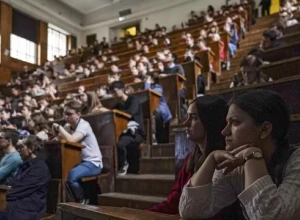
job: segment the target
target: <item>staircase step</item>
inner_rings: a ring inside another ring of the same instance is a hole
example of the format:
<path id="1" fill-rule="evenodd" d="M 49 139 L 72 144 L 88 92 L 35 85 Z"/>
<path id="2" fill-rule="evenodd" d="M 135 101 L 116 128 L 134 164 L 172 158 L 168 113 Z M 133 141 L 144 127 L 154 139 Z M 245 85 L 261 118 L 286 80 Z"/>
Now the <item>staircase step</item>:
<path id="1" fill-rule="evenodd" d="M 166 197 L 149 196 L 132 194 L 122 193 L 117 193 L 113 192 L 115 193 L 108 193 L 102 194 L 98 196 L 98 204 L 101 206 L 125 207 L 137 209 L 146 209 L 150 208 L 166 199 Z"/>
<path id="2" fill-rule="evenodd" d="M 146 174 L 132 175 L 128 174 L 124 176 L 118 176 L 116 180 L 116 190 L 117 192 L 134 194 L 144 195 L 163 196 L 167 196 L 170 192 L 174 183 L 175 179 L 175 175 L 150 174 Z"/>
<path id="3" fill-rule="evenodd" d="M 153 145 L 152 148 L 152 157 L 171 157 L 175 156 L 175 146 L 174 142 L 172 143 L 165 144 L 161 144 Z"/>
<path id="4" fill-rule="evenodd" d="M 150 158 L 140 158 L 140 173 L 143 174 L 175 174 L 175 157 L 154 157 Z"/>

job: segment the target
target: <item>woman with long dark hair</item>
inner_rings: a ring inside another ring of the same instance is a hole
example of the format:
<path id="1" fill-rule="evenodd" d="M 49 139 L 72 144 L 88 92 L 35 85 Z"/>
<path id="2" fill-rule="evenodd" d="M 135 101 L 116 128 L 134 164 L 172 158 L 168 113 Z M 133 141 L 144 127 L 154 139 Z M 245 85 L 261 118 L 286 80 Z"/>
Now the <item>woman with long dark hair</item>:
<path id="1" fill-rule="evenodd" d="M 224 150 L 225 142 L 224 138 L 221 133 L 226 124 L 226 120 L 225 120 L 228 109 L 226 102 L 216 96 L 206 95 L 198 98 L 192 101 L 188 109 L 188 116 L 184 124 L 186 128 L 187 138 L 197 144 L 190 154 L 186 158 L 183 166 L 174 185 L 170 194 L 169 195 L 167 200 L 149 209 L 149 211 L 175 215 L 179 215 L 178 207 L 181 194 L 184 186 L 187 182 L 202 165 L 205 160 L 210 153 L 216 150 Z M 212 219 L 226 219 L 225 217 L 229 215 L 230 209 L 227 208 L 223 210 Z M 200 200 L 205 199 L 200 197 L 198 199 Z M 227 218 L 232 220 L 236 218 Z"/>
<path id="2" fill-rule="evenodd" d="M 230 105 L 227 117 L 227 125 L 221 133 L 225 136 L 226 144 L 226 150 L 218 150 L 210 153 L 202 165 L 188 182 L 184 188 L 181 197 L 179 207 L 180 214 L 184 218 L 208 218 L 216 213 L 223 208 L 238 200 L 243 208 L 245 217 L 250 220 L 273 219 L 271 220 L 295 219 L 300 210 L 300 148 L 295 148 L 290 145 L 287 138 L 290 120 L 289 112 L 285 102 L 277 93 L 266 90 L 253 90 L 239 95 L 235 97 L 230 101 Z"/>

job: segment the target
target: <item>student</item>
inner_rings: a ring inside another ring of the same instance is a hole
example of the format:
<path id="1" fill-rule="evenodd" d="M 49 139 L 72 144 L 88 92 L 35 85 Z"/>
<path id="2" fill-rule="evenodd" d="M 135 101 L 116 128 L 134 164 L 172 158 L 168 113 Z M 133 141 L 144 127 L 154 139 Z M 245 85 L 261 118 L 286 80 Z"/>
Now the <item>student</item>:
<path id="1" fill-rule="evenodd" d="M 161 94 L 159 105 L 155 111 L 154 113 L 155 121 L 155 129 L 153 129 L 155 132 L 155 136 L 158 144 L 159 143 L 169 143 L 169 128 L 170 122 L 172 118 L 172 115 L 164 97 L 163 90 L 162 86 L 159 83 L 159 74 L 154 72 L 147 73 L 144 89 L 152 89 L 157 92 Z"/>
<path id="2" fill-rule="evenodd" d="M 109 95 L 109 90 L 107 86 L 105 85 L 101 85 L 97 88 L 96 92 L 99 99 L 109 98 L 113 96 L 110 94 Z"/>
<path id="3" fill-rule="evenodd" d="M 104 111 L 103 105 L 102 104 L 97 96 L 95 92 L 91 91 L 89 91 L 80 95 L 80 99 L 83 106 L 82 113 L 84 115 L 97 112 Z"/>
<path id="4" fill-rule="evenodd" d="M 99 148 L 97 140 L 93 131 L 89 123 L 85 120 L 81 118 L 81 114 L 82 106 L 79 102 L 75 101 L 71 101 L 66 103 L 64 111 L 65 117 L 67 124 L 63 127 L 56 123 L 53 123 L 52 128 L 63 138 L 71 142 L 76 142 L 81 144 L 86 147 L 81 150 L 82 156 L 82 162 L 75 166 L 70 172 L 67 181 L 67 187 L 70 191 L 70 196 L 77 202 L 84 204 L 88 202 L 84 197 L 84 193 L 82 188 L 80 184 L 80 180 L 82 177 L 99 175 L 103 167 L 102 159 L 102 155 Z"/>
<path id="5" fill-rule="evenodd" d="M 1 120 L 0 124 L 3 125 L 7 125 L 8 123 L 8 121 L 11 117 L 12 113 L 11 109 L 7 108 L 3 108 L 5 109 L 0 110 L 1 115 L 0 116 L 1 116 Z"/>
<path id="6" fill-rule="evenodd" d="M 300 181 L 299 177 L 300 169 L 300 149 L 292 147 L 289 143 L 287 137 L 289 128 L 290 116 L 287 106 L 283 99 L 278 94 L 268 90 L 253 90 L 238 95 L 231 100 L 229 104 L 229 111 L 227 115 L 227 125 L 221 133 L 225 136 L 226 144 L 226 150 L 221 150 L 210 153 L 200 168 L 188 182 L 182 192 L 179 207 L 180 215 L 184 218 L 208 218 L 216 213 L 221 209 L 237 200 L 240 202 L 246 218 L 250 220 L 273 219 L 299 219 L 300 199 Z"/>
<path id="7" fill-rule="evenodd" d="M 265 51 L 270 49 L 282 46 L 284 46 L 284 43 L 283 43 L 278 40 L 277 39 L 277 33 L 273 30 L 266 30 L 263 34 L 262 39 L 260 44 L 260 48 Z"/>
<path id="8" fill-rule="evenodd" d="M 121 134 L 118 141 L 118 174 L 121 175 L 125 175 L 130 165 L 129 172 L 137 173 L 139 168 L 139 159 L 138 148 L 139 144 L 145 140 L 145 135 L 144 120 L 142 108 L 140 101 L 134 96 L 128 96 L 125 92 L 125 86 L 123 82 L 119 81 L 114 81 L 110 86 L 110 91 L 119 101 L 113 109 L 117 109 L 125 112 L 132 116 L 128 124 L 128 129 Z"/>
<path id="9" fill-rule="evenodd" d="M 45 141 L 47 141 L 52 138 L 50 137 L 52 136 L 50 126 L 49 128 L 48 122 L 41 112 L 38 112 L 31 114 L 31 117 L 28 122 L 28 129 L 42 140 Z"/>
<path id="10" fill-rule="evenodd" d="M 173 53 L 174 54 L 169 53 L 167 56 L 166 60 L 167 62 L 167 68 L 165 68 L 164 72 L 167 74 L 161 74 L 161 76 L 166 76 L 168 74 L 175 74 L 177 73 L 183 76 L 185 76 L 185 73 L 183 68 L 182 65 L 178 64 L 177 63 L 177 55 Z"/>
<path id="11" fill-rule="evenodd" d="M 225 140 L 221 133 L 222 129 L 227 125 L 225 120 L 228 109 L 226 102 L 216 96 L 207 95 L 207 96 L 200 97 L 192 101 L 188 109 L 188 116 L 186 120 L 183 124 L 186 128 L 187 134 L 187 138 L 197 144 L 190 154 L 187 155 L 183 166 L 180 171 L 177 179 L 167 200 L 164 201 L 147 210 L 150 211 L 157 212 L 166 214 L 177 215 L 179 214 L 178 206 L 183 187 L 199 168 L 203 163 L 206 157 L 212 152 L 216 150 L 224 150 Z M 234 216 L 230 209 L 226 208 L 213 218 L 211 219 L 225 219 L 231 214 Z M 199 201 L 204 198 L 198 197 Z M 235 217 L 227 219 L 234 220 Z"/>
<path id="12" fill-rule="evenodd" d="M 8 185 L 9 183 L 13 177 L 16 171 L 18 166 L 23 162 L 20 156 L 15 147 L 19 139 L 19 133 L 18 131 L 14 129 L 10 129 L 6 128 L 7 129 L 2 129 L 2 131 L 0 134 L 0 149 L 4 154 L 0 162 L 0 184 L 3 184 Z"/>
<path id="13" fill-rule="evenodd" d="M 43 145 L 43 143 L 38 137 L 34 136 L 29 136 L 18 144 L 18 150 L 22 159 L 23 159 L 23 163 L 19 167 L 17 172 L 10 184 L 11 187 L 8 191 L 6 197 L 7 206 L 5 211 L 0 213 L 0 220 L 37 220 L 41 218 L 45 214 L 46 210 L 46 203 L 47 185 L 51 178 L 49 170 L 45 162 L 41 160 L 37 157 L 37 153 L 40 152 Z"/>
<path id="14" fill-rule="evenodd" d="M 258 57 L 254 55 L 247 55 L 242 61 L 240 65 L 240 72 L 239 72 L 233 76 L 233 79 L 230 85 L 230 88 L 247 85 L 266 82 L 271 82 L 272 78 L 266 75 L 261 73 L 260 68 L 260 67 L 263 63 L 263 61 Z"/>

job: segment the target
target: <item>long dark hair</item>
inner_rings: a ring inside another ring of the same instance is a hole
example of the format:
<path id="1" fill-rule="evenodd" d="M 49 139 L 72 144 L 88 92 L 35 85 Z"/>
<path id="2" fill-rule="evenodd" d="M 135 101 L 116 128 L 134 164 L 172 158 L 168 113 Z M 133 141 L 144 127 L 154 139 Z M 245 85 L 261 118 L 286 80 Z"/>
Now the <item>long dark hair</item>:
<path id="1" fill-rule="evenodd" d="M 280 95 L 274 92 L 267 90 L 253 90 L 251 91 L 245 92 L 233 97 L 229 104 L 234 104 L 250 115 L 254 121 L 255 125 L 260 125 L 264 122 L 269 121 L 272 125 L 272 141 L 275 147 L 275 151 L 272 156 L 270 160 L 266 162 L 269 173 L 273 181 L 277 186 L 281 184 L 283 177 L 283 172 L 285 168 L 286 164 L 292 153 L 294 149 L 289 143 L 287 138 L 290 121 L 290 117 L 288 108 L 285 102 Z"/>
<path id="2" fill-rule="evenodd" d="M 216 96 L 207 95 L 205 96 L 199 97 L 195 99 L 191 102 L 196 104 L 197 111 L 206 133 L 206 144 L 204 153 L 201 152 L 199 147 L 197 146 L 194 148 L 187 162 L 186 171 L 193 173 L 197 171 L 200 167 L 206 158 L 212 151 L 216 150 L 225 149 L 225 143 L 224 136 L 220 133 L 226 125 L 226 117 L 228 110 L 228 106 L 226 102 L 222 99 Z"/>

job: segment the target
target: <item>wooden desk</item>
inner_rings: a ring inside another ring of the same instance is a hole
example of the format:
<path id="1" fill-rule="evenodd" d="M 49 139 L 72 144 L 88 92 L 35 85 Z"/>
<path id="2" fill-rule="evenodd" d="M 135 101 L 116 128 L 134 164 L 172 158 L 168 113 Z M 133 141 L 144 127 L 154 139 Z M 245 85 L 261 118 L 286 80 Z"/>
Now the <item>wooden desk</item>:
<path id="1" fill-rule="evenodd" d="M 209 94 L 214 95 L 218 95 L 228 101 L 232 98 L 232 96 L 240 92 L 243 92 L 252 89 L 264 89 L 271 90 L 278 93 L 283 97 L 287 104 L 289 108 L 291 114 L 298 114 L 300 111 L 300 104 L 299 100 L 300 90 L 300 75 L 295 75 L 271 82 L 266 83 L 254 84 L 246 86 L 232 88 L 230 89 L 217 90 L 209 92 Z"/>
<path id="2" fill-rule="evenodd" d="M 80 220 L 178 220 L 182 219 L 180 217 L 157 213 L 146 211 L 127 208 L 97 206 L 93 206 L 85 205 L 74 203 L 66 203 L 58 205 L 62 213 L 62 220 L 71 220 L 75 219 Z"/>
<path id="3" fill-rule="evenodd" d="M 290 34 L 295 33 L 300 31 L 300 23 L 297 24 L 289 27 L 286 27 L 283 32 L 285 34 Z"/>
<path id="4" fill-rule="evenodd" d="M 159 84 L 163 87 L 164 93 L 165 98 L 167 103 L 174 118 L 181 118 L 180 111 L 180 104 L 179 106 L 180 101 L 179 92 L 183 87 L 185 85 L 183 85 L 186 80 L 186 78 L 179 74 L 170 74 L 169 76 L 163 77 L 159 79 Z"/>
<path id="5" fill-rule="evenodd" d="M 296 33 L 287 34 L 282 37 L 278 39 L 279 41 L 284 43 L 286 44 L 290 44 L 300 41 L 300 32 L 296 32 Z"/>
<path id="6" fill-rule="evenodd" d="M 4 185 L 0 185 L 0 211 L 2 211 L 6 209 L 6 197 L 7 191 L 11 188 L 8 186 Z"/>
<path id="7" fill-rule="evenodd" d="M 210 86 L 212 82 L 211 73 L 211 65 L 213 64 L 215 55 L 211 50 L 207 50 L 205 51 L 199 52 L 195 55 L 197 56 L 201 59 L 200 60 L 202 67 L 202 73 L 204 77 L 205 78 L 207 83 L 206 90 L 210 90 Z"/>
<path id="8" fill-rule="evenodd" d="M 207 45 L 211 48 L 211 50 L 214 54 L 213 60 L 212 63 L 213 68 L 217 76 L 217 82 L 219 82 L 219 77 L 221 74 L 221 58 L 220 54 L 221 50 L 221 46 L 222 46 L 220 41 L 215 41 L 217 42 L 212 42 Z"/>
<path id="9" fill-rule="evenodd" d="M 229 52 L 229 48 L 230 38 L 231 38 L 228 32 L 223 32 L 221 33 L 220 34 L 221 40 L 224 42 L 225 56 L 226 61 L 229 61 L 230 59 Z"/>
<path id="10" fill-rule="evenodd" d="M 82 161 L 81 151 L 84 147 L 83 145 L 76 143 L 70 142 L 66 140 L 62 140 L 60 141 L 52 141 L 45 143 L 43 151 L 40 156 L 44 159 L 48 166 L 51 175 L 51 179 L 58 180 L 60 187 L 60 195 L 58 195 L 59 201 L 66 201 L 65 188 L 65 183 L 67 179 L 69 173 L 71 169 Z M 48 184 L 51 185 L 52 183 Z"/>
<path id="11" fill-rule="evenodd" d="M 147 139 L 147 143 L 152 144 L 152 133 L 151 124 L 152 126 L 151 118 L 155 109 L 158 107 L 160 100 L 161 94 L 158 93 L 150 89 L 148 90 L 144 90 L 135 92 L 130 94 L 136 96 L 139 100 L 142 106 L 143 110 L 143 115 L 147 122 L 145 126 L 146 127 Z M 112 98 L 101 99 L 101 103 L 102 103 L 104 107 L 111 109 L 118 103 L 117 99 L 112 97 Z"/>
<path id="12" fill-rule="evenodd" d="M 292 58 L 291 58 L 284 60 L 277 61 L 267 65 L 262 66 L 261 69 L 262 73 L 267 75 L 273 79 L 274 80 L 282 79 L 283 78 L 296 75 L 299 74 L 300 64 L 300 57 L 294 57 Z"/>
<path id="13" fill-rule="evenodd" d="M 279 47 L 268 50 L 263 53 L 263 57 L 264 61 L 266 61 L 273 62 L 287 59 L 295 57 L 300 56 L 300 41 L 299 41 L 295 43 L 288 44 L 284 46 Z M 300 38 L 300 32 L 299 34 L 299 40 Z"/>
<path id="14" fill-rule="evenodd" d="M 183 63 L 182 66 L 185 72 L 186 82 L 185 84 L 187 89 L 186 98 L 191 100 L 197 97 L 198 90 L 197 77 L 202 74 L 202 66 L 198 61 L 195 61 L 191 62 Z"/>

